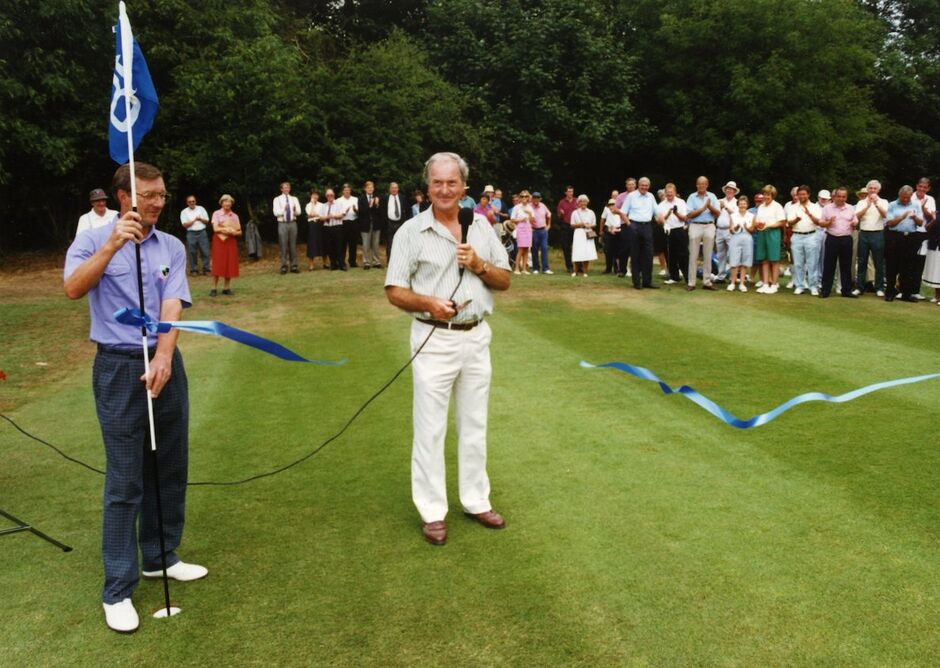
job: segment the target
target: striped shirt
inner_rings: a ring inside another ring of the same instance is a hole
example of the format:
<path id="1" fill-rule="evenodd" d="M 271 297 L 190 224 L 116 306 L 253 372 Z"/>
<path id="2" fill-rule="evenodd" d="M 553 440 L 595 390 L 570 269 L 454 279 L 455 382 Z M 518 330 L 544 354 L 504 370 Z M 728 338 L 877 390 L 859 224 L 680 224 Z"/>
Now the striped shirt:
<path id="1" fill-rule="evenodd" d="M 446 227 L 434 218 L 432 206 L 406 222 L 395 233 L 394 252 L 389 263 L 384 286 L 395 286 L 410 289 L 416 294 L 447 299 L 460 283 L 452 299 L 459 304 L 473 300 L 450 321 L 455 323 L 470 322 L 482 319 L 493 312 L 493 295 L 489 287 L 468 269 L 460 280 L 456 258 L 457 240 Z M 468 231 L 468 242 L 480 258 L 496 268 L 510 270 L 508 255 L 493 228 L 484 216 L 475 213 L 473 222 Z M 417 318 L 432 318 L 426 311 L 412 314 Z"/>

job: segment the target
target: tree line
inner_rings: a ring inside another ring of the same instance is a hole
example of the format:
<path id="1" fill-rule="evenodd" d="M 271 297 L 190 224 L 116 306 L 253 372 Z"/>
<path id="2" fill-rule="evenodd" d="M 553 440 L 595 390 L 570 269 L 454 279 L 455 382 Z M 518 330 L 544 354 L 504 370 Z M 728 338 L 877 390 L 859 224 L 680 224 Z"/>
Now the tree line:
<path id="1" fill-rule="evenodd" d="M 886 184 L 886 192 L 921 175 L 936 176 L 940 162 L 940 33 L 935 0 L 321 0 L 129 0 L 128 11 L 161 99 L 155 126 L 136 155 L 165 169 L 174 198 L 168 209 L 182 208 L 185 193 L 195 193 L 210 207 L 223 192 L 234 195 L 242 218 L 270 223 L 270 201 L 282 179 L 294 182 L 296 191 L 374 180 L 380 188 L 394 179 L 408 189 L 419 186 L 423 159 L 436 150 L 456 150 L 468 158 L 474 192 L 491 182 L 510 192 L 524 187 L 557 199 L 567 182 L 599 202 L 628 175 L 675 181 L 685 191 L 699 173 L 720 181 L 733 178 L 748 192 L 769 181 L 782 189 L 804 181 L 816 187 L 858 186 L 874 176 Z M 114 168 L 106 147 L 117 3 L 110 0 L 10 0 L 0 12 L 0 251 L 61 246 L 70 239 L 91 187 L 106 187 Z M 171 214 L 165 226 L 179 225 Z"/>

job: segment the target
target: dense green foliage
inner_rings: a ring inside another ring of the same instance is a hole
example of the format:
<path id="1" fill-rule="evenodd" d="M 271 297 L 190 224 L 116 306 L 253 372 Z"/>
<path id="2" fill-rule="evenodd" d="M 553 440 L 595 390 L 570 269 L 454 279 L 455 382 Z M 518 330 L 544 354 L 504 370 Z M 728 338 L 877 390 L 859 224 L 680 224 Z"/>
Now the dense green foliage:
<path id="1" fill-rule="evenodd" d="M 307 186 L 397 180 L 416 187 L 423 158 L 436 149 L 453 148 L 471 158 L 473 186 L 493 181 L 507 188 L 539 188 L 552 197 L 566 181 L 595 196 L 641 172 L 687 184 L 699 172 L 753 186 L 764 182 L 857 185 L 874 175 L 891 187 L 940 170 L 940 34 L 933 0 L 426 0 L 317 0 L 155 0 L 129 4 L 130 18 L 150 66 L 162 102 L 156 125 L 137 155 L 165 167 L 172 191 L 196 192 L 210 208 L 222 191 L 235 195 L 242 216 L 267 221 L 266 207 L 280 180 L 290 178 L 302 192 Z M 11 0 L 0 7 L 0 250 L 65 243 L 91 187 L 106 185 L 113 168 L 107 154 L 106 113 L 110 88 L 116 1 Z"/>

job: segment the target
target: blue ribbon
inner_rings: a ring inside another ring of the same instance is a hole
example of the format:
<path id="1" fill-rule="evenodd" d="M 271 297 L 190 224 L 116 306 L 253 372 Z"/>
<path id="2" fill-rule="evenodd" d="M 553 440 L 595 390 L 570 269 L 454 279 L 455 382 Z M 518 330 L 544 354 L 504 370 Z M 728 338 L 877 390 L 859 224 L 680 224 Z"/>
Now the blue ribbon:
<path id="1" fill-rule="evenodd" d="M 313 360 L 305 358 L 278 343 L 218 321 L 155 321 L 148 315 L 142 317 L 139 309 L 121 308 L 113 314 L 118 323 L 139 327 L 143 326 L 152 333 L 166 333 L 172 329 L 220 336 L 267 353 L 286 361 L 310 363 L 320 365 L 345 365 L 346 359 L 335 361 Z"/>
<path id="2" fill-rule="evenodd" d="M 887 381 L 873 384 L 836 396 L 820 392 L 808 392 L 795 397 L 781 404 L 772 410 L 755 416 L 746 420 L 739 419 L 725 409 L 687 385 L 683 385 L 673 389 L 649 369 L 621 362 L 612 362 L 596 365 L 583 361 L 579 364 L 584 368 L 613 368 L 632 375 L 638 378 L 658 383 L 664 394 L 681 394 L 727 424 L 740 429 L 747 429 L 764 425 L 795 406 L 812 401 L 824 401 L 834 403 L 844 403 L 876 391 L 898 386 L 916 383 L 940 377 L 940 373 L 936 373 Z"/>

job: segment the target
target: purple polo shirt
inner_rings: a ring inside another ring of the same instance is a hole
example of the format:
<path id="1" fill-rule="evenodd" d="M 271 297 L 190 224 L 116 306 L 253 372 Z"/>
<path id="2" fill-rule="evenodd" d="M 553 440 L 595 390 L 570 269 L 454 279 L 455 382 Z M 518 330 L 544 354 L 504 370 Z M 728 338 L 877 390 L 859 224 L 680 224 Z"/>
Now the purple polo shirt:
<path id="1" fill-rule="evenodd" d="M 829 235 L 838 237 L 851 235 L 853 228 L 853 223 L 857 222 L 857 217 L 855 207 L 845 204 L 840 208 L 833 203 L 829 203 L 823 209 L 822 214 L 824 221 L 834 217 L 836 219 L 825 229 Z"/>
<path id="2" fill-rule="evenodd" d="M 98 343 L 130 349 L 139 349 L 141 345 L 140 328 L 121 324 L 114 319 L 114 312 L 122 307 L 139 308 L 134 242 L 127 242 L 111 259 L 97 285 L 87 292 L 91 318 L 90 339 Z M 191 306 L 191 298 L 186 277 L 186 255 L 184 246 L 179 239 L 150 227 L 150 232 L 140 245 L 145 307 L 146 313 L 155 320 L 159 318 L 161 304 L 163 300 L 180 299 L 184 308 Z M 84 232 L 76 237 L 67 253 L 64 274 L 65 280 L 85 261 L 94 255 L 109 239 L 114 227 L 113 223 Z M 158 336 L 152 333 L 148 337 L 149 346 L 156 346 Z"/>

